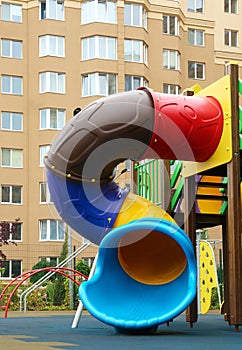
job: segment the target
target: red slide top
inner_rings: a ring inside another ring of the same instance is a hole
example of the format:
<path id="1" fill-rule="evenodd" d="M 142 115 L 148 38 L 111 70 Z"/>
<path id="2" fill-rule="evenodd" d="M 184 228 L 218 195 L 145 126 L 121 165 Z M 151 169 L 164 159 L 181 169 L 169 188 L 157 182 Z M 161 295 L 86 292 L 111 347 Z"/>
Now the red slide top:
<path id="1" fill-rule="evenodd" d="M 220 141 L 223 130 L 223 113 L 222 108 L 218 100 L 210 96 L 205 97 L 174 95 L 170 95 L 154 92 L 146 88 L 142 88 L 152 95 L 155 111 L 155 117 L 153 134 L 149 146 L 141 159 L 149 158 L 175 159 L 201 162 L 209 159 L 215 151 Z"/>

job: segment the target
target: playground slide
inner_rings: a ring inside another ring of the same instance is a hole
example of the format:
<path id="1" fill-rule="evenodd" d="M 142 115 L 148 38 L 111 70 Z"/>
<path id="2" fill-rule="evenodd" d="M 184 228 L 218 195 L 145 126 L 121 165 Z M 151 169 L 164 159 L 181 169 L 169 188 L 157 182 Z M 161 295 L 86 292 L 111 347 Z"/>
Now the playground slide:
<path id="1" fill-rule="evenodd" d="M 52 198 L 60 215 L 66 223 L 86 238 L 99 245 L 99 255 L 94 275 L 89 281 L 82 284 L 79 291 L 80 297 L 87 309 L 98 319 L 121 330 L 139 330 L 143 331 L 156 328 L 160 324 L 171 320 L 185 310 L 193 300 L 196 292 L 196 265 L 192 245 L 186 234 L 178 227 L 167 213 L 150 202 L 118 186 L 115 182 L 115 167 L 126 159 L 140 160 L 148 158 L 177 159 L 201 162 L 207 160 L 217 148 L 223 129 L 223 112 L 219 102 L 214 97 L 190 97 L 159 94 L 144 88 L 107 97 L 90 104 L 67 124 L 54 141 L 48 155 L 45 159 L 48 183 Z"/>

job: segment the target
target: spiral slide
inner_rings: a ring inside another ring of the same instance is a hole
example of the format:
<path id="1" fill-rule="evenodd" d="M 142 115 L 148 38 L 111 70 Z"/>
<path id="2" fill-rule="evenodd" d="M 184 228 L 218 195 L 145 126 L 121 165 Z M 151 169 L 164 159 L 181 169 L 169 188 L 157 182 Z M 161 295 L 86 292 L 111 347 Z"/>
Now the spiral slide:
<path id="1" fill-rule="evenodd" d="M 49 188 L 56 207 L 62 219 L 76 231 L 94 243 L 99 244 L 99 253 L 95 272 L 92 278 L 80 286 L 79 294 L 83 303 L 93 316 L 121 331 L 144 331 L 156 329 L 158 325 L 171 320 L 184 311 L 193 300 L 196 293 L 196 265 L 193 246 L 185 233 L 165 211 L 146 200 L 125 189 L 120 188 L 115 182 L 115 167 L 126 159 L 139 160 L 150 158 L 177 159 L 198 162 L 206 161 L 214 152 L 218 146 L 223 130 L 224 119 L 221 104 L 213 97 L 179 96 L 160 94 L 145 88 L 109 96 L 89 105 L 76 115 L 57 136 L 45 161 Z"/>

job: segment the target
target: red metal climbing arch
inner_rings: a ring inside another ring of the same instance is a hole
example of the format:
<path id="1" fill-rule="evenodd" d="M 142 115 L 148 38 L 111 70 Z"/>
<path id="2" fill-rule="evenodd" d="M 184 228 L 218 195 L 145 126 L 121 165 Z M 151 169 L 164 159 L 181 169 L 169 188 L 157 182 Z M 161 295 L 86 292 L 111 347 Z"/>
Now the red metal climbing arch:
<path id="1" fill-rule="evenodd" d="M 87 276 L 76 270 L 70 268 L 64 267 L 46 267 L 48 268 L 44 268 L 33 270 L 28 271 L 18 276 L 12 280 L 9 284 L 4 287 L 0 295 L 0 301 L 4 296 L 8 296 L 8 299 L 6 305 L 4 305 L 0 306 L 1 309 L 5 309 L 4 316 L 6 319 L 10 303 L 13 296 L 16 291 L 27 279 L 36 274 L 40 272 L 46 271 L 47 272 L 54 272 L 62 275 L 68 278 L 74 282 L 75 284 L 80 285 L 81 281 L 80 283 L 75 277 L 81 277 L 85 280 L 89 279 L 88 278 Z M 15 286 L 11 292 L 9 292 L 10 287 L 13 286 L 14 284 Z"/>

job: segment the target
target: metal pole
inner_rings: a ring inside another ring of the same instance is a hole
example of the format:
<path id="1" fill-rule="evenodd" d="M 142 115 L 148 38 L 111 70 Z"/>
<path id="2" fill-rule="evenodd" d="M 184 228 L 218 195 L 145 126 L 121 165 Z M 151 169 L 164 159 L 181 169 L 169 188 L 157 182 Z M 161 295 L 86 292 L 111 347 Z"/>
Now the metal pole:
<path id="1" fill-rule="evenodd" d="M 196 232 L 196 246 L 197 264 L 197 303 L 198 315 L 199 315 L 201 310 L 200 301 L 200 247 L 201 235 L 203 232 L 203 230 L 201 229 L 197 229 Z"/>
<path id="2" fill-rule="evenodd" d="M 73 291 L 73 308 L 76 309 L 76 293 L 77 295 L 76 290 L 76 285 L 74 282 Z M 73 262 L 74 270 L 76 270 L 76 257 L 74 257 Z M 73 252 L 77 251 L 76 250 L 76 246 L 74 244 L 73 248 Z"/>
<path id="3" fill-rule="evenodd" d="M 83 304 L 81 300 L 79 300 L 79 304 L 77 309 L 76 312 L 75 316 L 73 320 L 71 328 L 77 328 L 80 320 L 83 309 Z M 93 262 L 89 275 L 88 280 L 91 279 L 95 271 L 96 264 L 98 256 L 98 253 L 97 253 Z"/>
<path id="4" fill-rule="evenodd" d="M 67 226 L 68 242 L 68 255 L 69 257 L 72 253 L 72 232 L 70 227 L 66 225 Z M 69 294 L 70 298 L 69 305 L 70 310 L 74 309 L 73 308 L 73 283 L 70 278 L 69 281 Z M 72 260 L 69 260 L 68 265 L 68 266 L 71 270 L 72 266 Z"/>

